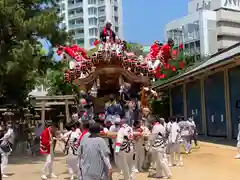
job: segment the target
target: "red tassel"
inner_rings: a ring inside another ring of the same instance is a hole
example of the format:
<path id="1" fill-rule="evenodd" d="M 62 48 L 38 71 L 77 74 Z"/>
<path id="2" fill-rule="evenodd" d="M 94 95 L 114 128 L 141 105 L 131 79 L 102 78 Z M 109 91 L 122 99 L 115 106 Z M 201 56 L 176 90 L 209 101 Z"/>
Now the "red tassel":
<path id="1" fill-rule="evenodd" d="M 62 53 L 62 51 L 60 50 L 58 50 L 56 51 L 57 55 L 61 55 Z"/>
<path id="2" fill-rule="evenodd" d="M 183 49 L 183 45 L 182 42 L 179 46 L 179 49 Z"/>
<path id="3" fill-rule="evenodd" d="M 176 67 L 174 66 L 172 66 L 172 71 L 175 72 L 176 71 Z"/>
<path id="4" fill-rule="evenodd" d="M 182 68 L 183 69 L 185 65 L 184 62 L 180 62 L 180 68 Z"/>
<path id="5" fill-rule="evenodd" d="M 96 39 L 93 44 L 95 46 L 97 46 L 100 42 L 100 41 Z"/>

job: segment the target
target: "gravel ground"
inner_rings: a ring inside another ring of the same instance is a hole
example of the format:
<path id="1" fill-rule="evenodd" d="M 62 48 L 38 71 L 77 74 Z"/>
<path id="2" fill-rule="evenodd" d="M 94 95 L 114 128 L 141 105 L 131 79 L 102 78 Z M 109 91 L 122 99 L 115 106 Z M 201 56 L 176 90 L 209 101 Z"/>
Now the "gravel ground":
<path id="1" fill-rule="evenodd" d="M 239 178 L 240 160 L 233 159 L 236 153 L 234 148 L 229 146 L 219 145 L 208 143 L 200 143 L 200 149 L 194 149 L 190 155 L 184 155 L 184 167 L 172 167 L 173 176 L 172 180 L 230 180 L 238 180 Z M 21 180 L 19 179 L 35 180 L 40 179 L 40 172 L 43 165 L 43 162 L 41 158 L 35 158 L 27 156 L 22 156 L 20 157 L 11 157 L 10 164 L 8 169 L 10 177 L 5 178 L 11 180 Z M 54 163 L 55 173 L 59 176 L 58 179 L 61 180 L 70 179 L 67 172 L 64 158 L 62 154 L 58 154 Z M 138 173 L 136 179 L 139 180 L 148 179 L 152 179 L 147 177 L 149 173 Z M 113 173 L 113 180 L 117 180 L 123 178 L 116 173 Z"/>

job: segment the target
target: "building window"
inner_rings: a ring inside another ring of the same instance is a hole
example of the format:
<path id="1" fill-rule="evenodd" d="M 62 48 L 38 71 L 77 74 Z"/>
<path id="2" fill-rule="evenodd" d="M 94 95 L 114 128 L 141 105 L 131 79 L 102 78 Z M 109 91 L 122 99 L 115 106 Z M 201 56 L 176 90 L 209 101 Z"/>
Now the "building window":
<path id="1" fill-rule="evenodd" d="M 118 33 L 119 32 L 119 28 L 117 27 L 115 27 L 115 33 Z"/>
<path id="2" fill-rule="evenodd" d="M 97 0 L 88 0 L 88 4 L 90 5 L 94 4 L 93 5 L 97 4 Z"/>
<path id="3" fill-rule="evenodd" d="M 69 0 L 68 3 L 69 4 L 74 4 L 74 0 Z"/>
<path id="4" fill-rule="evenodd" d="M 76 3 L 82 3 L 84 1 L 82 0 L 76 0 Z"/>
<path id="5" fill-rule="evenodd" d="M 89 30 L 89 36 L 97 36 L 97 28 L 92 28 L 90 29 Z"/>
<path id="6" fill-rule="evenodd" d="M 101 13 L 105 12 L 105 8 L 99 8 L 99 12 L 103 12 Z"/>
<path id="7" fill-rule="evenodd" d="M 84 39 L 77 39 L 76 42 L 79 46 L 80 45 L 84 44 Z"/>
<path id="8" fill-rule="evenodd" d="M 221 26 L 236 28 L 240 28 L 240 23 L 233 22 L 223 21 L 218 21 L 217 23 L 217 27 L 223 27 Z"/>
<path id="9" fill-rule="evenodd" d="M 83 34 L 84 33 L 84 29 L 79 29 L 75 32 L 78 34 Z"/>
<path id="10" fill-rule="evenodd" d="M 92 8 L 88 8 L 88 15 L 97 15 L 97 8 L 91 7 Z"/>
<path id="11" fill-rule="evenodd" d="M 116 6 L 114 6 L 114 11 L 117 12 L 118 12 L 118 7 Z"/>
<path id="12" fill-rule="evenodd" d="M 77 19 L 76 22 L 76 24 L 83 24 L 83 19 Z"/>
<path id="13" fill-rule="evenodd" d="M 116 24 L 118 24 L 118 19 L 119 19 L 116 15 L 114 18 Z"/>
<path id="14" fill-rule="evenodd" d="M 79 9 L 76 9 L 75 13 L 76 11 L 76 14 L 83 13 L 83 9 L 81 8 L 77 8 Z"/>
<path id="15" fill-rule="evenodd" d="M 103 0 L 98 0 L 99 5 L 101 5 L 105 4 L 105 1 Z"/>
<path id="16" fill-rule="evenodd" d="M 89 18 L 89 25 L 97 25 L 97 18 Z"/>

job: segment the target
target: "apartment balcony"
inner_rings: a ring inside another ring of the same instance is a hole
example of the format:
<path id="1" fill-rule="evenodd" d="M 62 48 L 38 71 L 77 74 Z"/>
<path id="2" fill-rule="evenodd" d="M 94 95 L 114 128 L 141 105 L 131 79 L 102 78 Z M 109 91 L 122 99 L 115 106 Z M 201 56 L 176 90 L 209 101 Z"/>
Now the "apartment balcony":
<path id="1" fill-rule="evenodd" d="M 68 8 L 69 10 L 81 7 L 83 6 L 83 5 L 82 1 L 81 3 L 76 3 L 74 4 L 70 3 L 72 4 L 68 4 Z"/>
<path id="2" fill-rule="evenodd" d="M 239 28 L 231 27 L 221 26 L 223 27 L 217 27 L 217 35 L 224 35 L 233 36 L 240 37 L 240 33 Z"/>
<path id="3" fill-rule="evenodd" d="M 73 39 L 84 39 L 84 33 L 75 33 L 77 34 L 73 35 Z"/>
<path id="4" fill-rule="evenodd" d="M 90 26 L 89 24 L 89 29 L 92 28 L 98 28 L 98 25 L 96 23 L 95 25 L 91 24 Z"/>
<path id="5" fill-rule="evenodd" d="M 106 16 L 106 12 L 99 12 L 98 15 L 99 17 L 104 16 Z"/>
<path id="6" fill-rule="evenodd" d="M 68 29 L 71 30 L 78 29 L 79 28 L 83 28 L 84 26 L 83 22 L 82 24 L 77 24 L 71 25 L 73 24 L 69 25 Z"/>
<path id="7" fill-rule="evenodd" d="M 105 22 L 99 22 L 99 26 L 102 27 L 106 26 L 105 25 Z"/>
<path id="8" fill-rule="evenodd" d="M 118 7 L 118 2 L 114 0 L 114 3 L 113 4 Z"/>
<path id="9" fill-rule="evenodd" d="M 70 20 L 78 18 L 83 17 L 83 13 L 77 13 L 73 15 L 69 15 L 68 18 Z"/>
<path id="10" fill-rule="evenodd" d="M 87 16 L 90 18 L 98 18 L 98 15 L 96 14 L 91 14 Z"/>
<path id="11" fill-rule="evenodd" d="M 102 0 L 100 1 L 99 1 L 98 5 L 101 6 L 105 6 L 105 2 L 106 1 Z"/>

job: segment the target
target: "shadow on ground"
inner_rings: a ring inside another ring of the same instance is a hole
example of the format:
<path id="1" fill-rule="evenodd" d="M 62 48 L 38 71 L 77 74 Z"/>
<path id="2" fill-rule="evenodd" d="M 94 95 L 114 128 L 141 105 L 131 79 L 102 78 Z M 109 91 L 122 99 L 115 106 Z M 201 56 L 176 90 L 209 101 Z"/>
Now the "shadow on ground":
<path id="1" fill-rule="evenodd" d="M 44 161 L 45 160 L 45 156 L 43 155 L 35 156 L 27 155 L 15 154 L 9 157 L 9 163 L 13 165 L 17 165 L 30 164 L 37 164 Z M 62 157 L 65 155 L 62 153 L 57 152 L 56 154 L 55 152 L 55 157 Z M 60 161 L 59 159 L 56 159 L 54 160 L 55 162 Z"/>
<path id="2" fill-rule="evenodd" d="M 235 147 L 237 142 L 235 142 L 237 141 L 233 139 L 229 140 L 227 138 L 221 137 L 206 137 L 203 135 L 199 135 L 198 139 L 201 141 L 211 143 L 222 145 L 225 145 Z"/>

